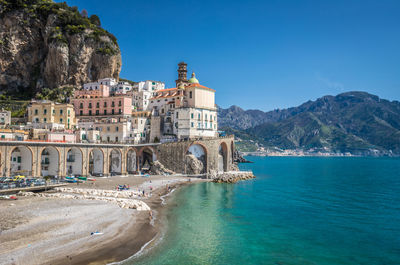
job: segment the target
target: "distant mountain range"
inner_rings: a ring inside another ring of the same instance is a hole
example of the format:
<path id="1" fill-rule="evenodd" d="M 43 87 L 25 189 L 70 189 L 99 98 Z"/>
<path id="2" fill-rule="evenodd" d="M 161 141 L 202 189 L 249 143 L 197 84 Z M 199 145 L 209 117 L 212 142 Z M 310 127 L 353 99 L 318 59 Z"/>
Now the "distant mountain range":
<path id="1" fill-rule="evenodd" d="M 267 147 L 275 147 L 283 149 L 322 150 L 333 152 L 347 152 L 360 155 L 400 155 L 400 102 L 381 99 L 377 96 L 362 92 L 348 92 L 333 96 L 325 96 L 313 101 L 309 101 L 297 107 L 266 112 L 258 110 L 244 110 L 236 106 L 232 106 L 227 109 L 219 109 L 218 116 L 219 127 L 244 139 L 252 139 Z"/>

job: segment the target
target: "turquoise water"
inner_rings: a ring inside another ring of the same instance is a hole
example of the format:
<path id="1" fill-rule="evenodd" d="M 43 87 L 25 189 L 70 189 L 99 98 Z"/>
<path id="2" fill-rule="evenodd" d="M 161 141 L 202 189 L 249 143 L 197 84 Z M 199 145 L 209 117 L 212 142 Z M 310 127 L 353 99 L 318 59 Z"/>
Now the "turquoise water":
<path id="1" fill-rule="evenodd" d="M 242 164 L 240 169 L 252 169 L 258 179 L 241 182 L 235 185 L 207 183 L 195 184 L 179 190 L 170 202 L 172 207 L 168 214 L 168 231 L 162 243 L 148 253 L 126 264 L 319 264 L 400 264 L 400 159 L 382 158 L 332 158 L 248 157 L 255 164 Z"/>

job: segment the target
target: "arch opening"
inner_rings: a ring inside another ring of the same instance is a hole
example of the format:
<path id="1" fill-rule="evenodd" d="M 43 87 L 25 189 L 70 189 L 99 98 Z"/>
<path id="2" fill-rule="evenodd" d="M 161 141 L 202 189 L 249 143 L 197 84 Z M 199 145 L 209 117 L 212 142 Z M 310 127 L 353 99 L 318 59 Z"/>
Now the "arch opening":
<path id="1" fill-rule="evenodd" d="M 218 158 L 218 171 L 221 172 L 226 172 L 227 170 L 227 146 L 225 142 L 221 143 L 219 147 Z"/>
<path id="2" fill-rule="evenodd" d="M 104 157 L 103 152 L 99 149 L 97 148 L 93 148 L 95 149 L 92 149 L 89 155 L 89 174 L 93 176 L 98 176 L 103 174 Z"/>
<path id="3" fill-rule="evenodd" d="M 121 154 L 118 150 L 114 149 L 110 152 L 109 159 L 109 170 L 110 174 L 115 175 L 121 175 L 121 162 L 122 164 Z"/>
<path id="4" fill-rule="evenodd" d="M 196 161 L 189 163 L 190 167 L 190 171 L 194 171 L 188 173 L 198 174 L 202 174 L 207 172 L 207 152 L 205 148 L 202 145 L 198 144 L 193 144 L 188 148 L 187 155 L 191 155 L 193 160 L 193 158 L 194 158 L 198 160 L 198 162 Z M 201 161 L 201 164 L 197 163 Z"/>
<path id="5" fill-rule="evenodd" d="M 137 173 L 137 160 L 136 151 L 132 149 L 127 152 L 127 157 L 126 162 L 127 160 L 126 169 L 126 170 L 128 174 L 133 174 Z"/>
<path id="6" fill-rule="evenodd" d="M 82 153 L 78 148 L 74 147 L 70 149 L 69 149 L 67 153 L 66 163 L 67 167 L 67 174 L 70 175 L 82 175 Z"/>
<path id="7" fill-rule="evenodd" d="M 11 154 L 10 158 L 11 162 L 10 167 L 10 176 L 23 175 L 28 176 L 32 176 L 32 154 L 31 150 L 24 146 L 20 146 L 15 148 L 14 148 Z"/>
<path id="8" fill-rule="evenodd" d="M 59 153 L 57 149 L 53 147 L 47 147 L 41 151 L 41 160 L 40 158 L 41 163 L 40 174 L 42 176 L 57 176 L 60 174 L 59 169 Z"/>
<path id="9" fill-rule="evenodd" d="M 145 171 L 150 170 L 150 166 L 154 163 L 152 162 L 157 160 L 157 157 L 155 153 L 151 148 L 147 147 L 146 148 L 142 150 L 140 158 L 140 169 Z"/>

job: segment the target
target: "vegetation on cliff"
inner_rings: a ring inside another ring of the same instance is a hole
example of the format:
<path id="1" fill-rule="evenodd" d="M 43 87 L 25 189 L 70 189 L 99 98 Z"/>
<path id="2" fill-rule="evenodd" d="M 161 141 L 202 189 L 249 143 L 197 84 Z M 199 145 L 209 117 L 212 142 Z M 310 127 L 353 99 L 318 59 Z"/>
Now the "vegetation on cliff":
<path id="1" fill-rule="evenodd" d="M 245 111 L 237 107 L 219 111 L 219 126 L 226 127 L 229 132 L 234 132 L 237 136 L 246 141 L 254 140 L 268 147 L 276 147 L 284 149 L 323 150 L 334 152 L 350 152 L 354 154 L 373 154 L 377 151 L 383 154 L 400 154 L 400 102 L 381 99 L 377 96 L 362 92 L 348 92 L 334 96 L 325 96 L 314 101 L 309 101 L 297 107 L 267 112 L 255 111 Z M 244 124 L 249 127 L 242 128 Z"/>
<path id="2" fill-rule="evenodd" d="M 64 3 L 56 3 L 50 0 L 0 0 L 0 91 L 16 98 L 30 98 L 47 87 L 51 89 L 68 86 L 80 87 L 83 83 L 106 77 L 118 78 L 121 67 L 121 57 L 116 37 L 102 28 L 100 20 L 96 14 L 88 17 L 87 10 L 79 12 L 77 7 L 71 7 Z"/>

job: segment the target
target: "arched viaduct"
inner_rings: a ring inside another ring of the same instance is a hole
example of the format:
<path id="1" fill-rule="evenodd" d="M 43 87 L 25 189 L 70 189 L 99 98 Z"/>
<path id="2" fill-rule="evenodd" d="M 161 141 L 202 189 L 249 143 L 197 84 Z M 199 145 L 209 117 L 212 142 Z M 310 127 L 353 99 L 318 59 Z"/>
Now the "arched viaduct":
<path id="1" fill-rule="evenodd" d="M 36 177 L 50 175 L 66 176 L 71 174 L 84 176 L 101 174 L 108 175 L 113 173 L 117 175 L 133 174 L 148 166 L 154 161 L 158 160 L 166 167 L 178 173 L 186 173 L 185 155 L 192 154 L 204 161 L 204 172 L 209 172 L 210 170 L 225 171 L 231 170 L 232 166 L 234 147 L 233 136 L 228 137 L 189 141 L 185 141 L 161 144 L 157 143 L 136 145 L 128 144 L 99 144 L 77 143 L 34 142 L 26 141 L 0 141 L 0 172 L 2 176 L 24 175 Z"/>

